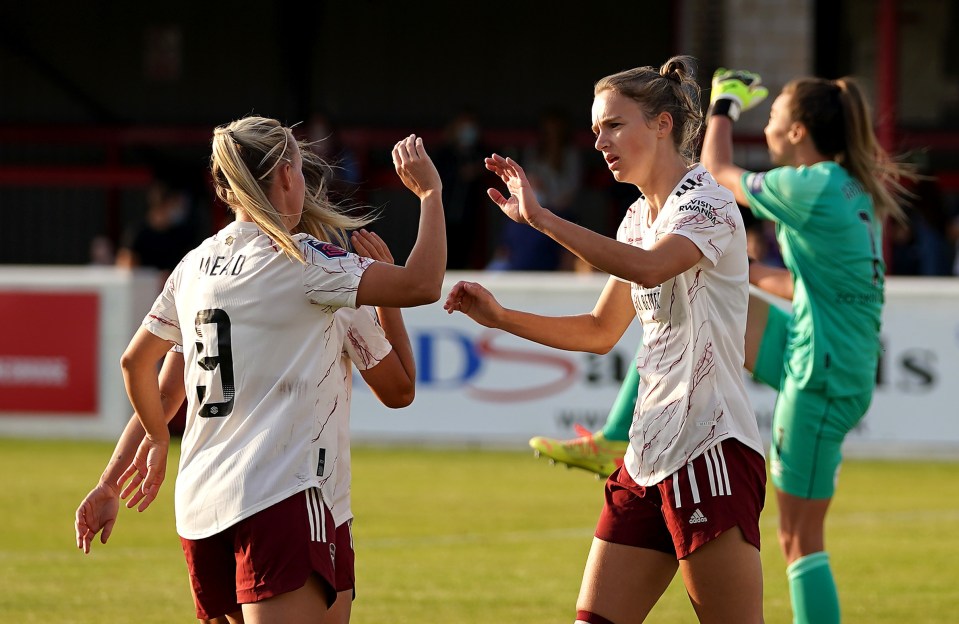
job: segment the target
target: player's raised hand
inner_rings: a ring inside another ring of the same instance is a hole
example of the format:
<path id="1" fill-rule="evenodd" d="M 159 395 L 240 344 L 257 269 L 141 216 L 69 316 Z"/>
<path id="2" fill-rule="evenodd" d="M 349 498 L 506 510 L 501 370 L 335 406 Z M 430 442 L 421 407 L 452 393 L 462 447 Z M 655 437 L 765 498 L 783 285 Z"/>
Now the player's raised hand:
<path id="1" fill-rule="evenodd" d="M 373 232 L 362 229 L 353 232 L 351 236 L 351 243 L 357 254 L 390 264 L 394 264 L 394 259 L 387 245 L 383 239 Z"/>
<path id="2" fill-rule="evenodd" d="M 89 553 L 94 538 L 99 532 L 101 543 L 106 544 L 111 534 L 118 515 L 120 496 L 115 484 L 99 483 L 81 502 L 75 513 L 75 529 L 77 545 L 85 554 Z"/>
<path id="3" fill-rule="evenodd" d="M 142 512 L 155 500 L 165 476 L 169 443 L 169 439 L 163 440 L 154 440 L 149 436 L 145 436 L 139 446 L 136 454 L 131 464 L 117 480 L 117 486 L 121 488 L 120 496 L 124 499 L 130 497 L 126 504 L 129 509 L 137 506 L 138 511 Z"/>
<path id="4" fill-rule="evenodd" d="M 474 282 L 460 281 L 453 286 L 444 305 L 444 309 L 450 314 L 457 310 L 482 325 L 488 327 L 498 327 L 498 319 L 502 314 L 503 308 L 488 290 L 479 284 Z"/>
<path id="5" fill-rule="evenodd" d="M 505 184 L 509 193 L 509 197 L 504 196 L 499 190 L 492 188 L 487 190 L 488 195 L 510 219 L 518 223 L 531 224 L 545 211 L 536 198 L 534 190 L 523 169 L 517 162 L 494 153 L 484 161 L 486 168 L 501 178 Z"/>
<path id="6" fill-rule="evenodd" d="M 740 112 L 752 109 L 768 96 L 768 90 L 762 83 L 761 76 L 757 73 L 744 70 L 732 70 L 724 68 L 719 68 L 714 73 L 711 86 L 710 108 L 715 110 L 719 101 L 729 101 L 727 114 L 734 121 L 738 120 Z"/>
<path id="7" fill-rule="evenodd" d="M 426 151 L 422 138 L 411 135 L 396 143 L 392 151 L 392 157 L 395 169 L 405 186 L 421 199 L 431 193 L 439 193 L 442 189 L 442 182 L 433 162 Z"/>

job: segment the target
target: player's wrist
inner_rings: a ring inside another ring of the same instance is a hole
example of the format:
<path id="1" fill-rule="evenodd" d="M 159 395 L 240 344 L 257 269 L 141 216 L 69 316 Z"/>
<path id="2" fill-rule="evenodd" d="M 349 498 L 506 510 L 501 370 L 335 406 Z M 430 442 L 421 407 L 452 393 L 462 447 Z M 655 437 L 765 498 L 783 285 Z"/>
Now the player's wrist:
<path id="1" fill-rule="evenodd" d="M 741 104 L 736 100 L 732 98 L 719 98 L 712 102 L 709 108 L 708 117 L 717 116 L 723 116 L 727 117 L 734 122 L 738 121 L 742 108 Z"/>

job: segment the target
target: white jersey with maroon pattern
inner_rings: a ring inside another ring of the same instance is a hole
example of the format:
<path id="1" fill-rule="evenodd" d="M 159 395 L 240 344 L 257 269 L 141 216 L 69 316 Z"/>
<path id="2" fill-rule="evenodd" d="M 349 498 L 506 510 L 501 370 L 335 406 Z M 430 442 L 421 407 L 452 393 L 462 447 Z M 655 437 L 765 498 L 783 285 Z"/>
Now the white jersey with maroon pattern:
<path id="1" fill-rule="evenodd" d="M 657 286 L 631 285 L 633 303 L 643 327 L 643 345 L 635 360 L 641 381 L 624 465 L 637 485 L 654 485 L 723 439 L 733 437 L 762 454 L 763 448 L 755 416 L 743 384 L 744 340 L 748 294 L 748 266 L 743 220 L 732 193 L 718 184 L 701 165 L 695 165 L 677 185 L 653 222 L 648 222 L 649 210 L 645 197 L 640 197 L 628 210 L 616 237 L 619 241 L 647 249 L 668 234 L 682 235 L 692 241 L 704 255 L 700 262 L 687 271 Z"/>
<path id="2" fill-rule="evenodd" d="M 335 313 L 335 330 L 342 340 L 343 349 L 341 353 L 339 374 L 330 376 L 331 385 L 328 393 L 337 395 L 333 416 L 338 435 L 338 456 L 324 493 L 330 505 L 336 527 L 353 517 L 351 506 L 350 414 L 352 389 L 352 365 L 361 371 L 374 367 L 392 351 L 392 345 L 387 339 L 374 308 L 364 306 L 356 309 L 342 308 Z"/>
<path id="3" fill-rule="evenodd" d="M 306 264 L 290 259 L 253 223 L 234 222 L 187 254 L 171 275 L 143 325 L 159 337 L 183 345 L 188 406 L 175 497 L 177 530 L 181 536 L 193 540 L 208 537 L 304 489 L 321 487 L 330 470 L 325 463 L 336 457 L 337 431 L 330 421 L 335 400 L 324 393 L 324 377 L 338 374 L 341 345 L 334 328 L 334 312 L 341 307 L 353 307 L 362 273 L 373 262 L 304 234 L 293 236 L 306 259 Z"/>

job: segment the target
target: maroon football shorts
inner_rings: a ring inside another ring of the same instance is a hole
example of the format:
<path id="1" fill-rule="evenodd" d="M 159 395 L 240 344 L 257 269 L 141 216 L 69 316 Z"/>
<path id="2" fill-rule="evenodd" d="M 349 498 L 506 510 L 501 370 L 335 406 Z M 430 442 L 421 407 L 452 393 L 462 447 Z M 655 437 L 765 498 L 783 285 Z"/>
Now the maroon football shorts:
<path id="1" fill-rule="evenodd" d="M 301 588 L 313 572 L 319 575 L 326 591 L 328 606 L 335 600 L 334 542 L 335 530 L 331 514 L 324 504 L 317 487 L 300 492 L 239 522 L 216 535 L 197 540 L 180 539 L 187 562 L 198 619 L 210 619 L 240 610 L 240 604 L 257 602 Z"/>
<path id="2" fill-rule="evenodd" d="M 651 549 L 675 555 L 679 560 L 687 557 L 698 548 L 731 528 L 738 526 L 746 540 L 760 549 L 759 517 L 765 501 L 766 470 L 763 456 L 735 439 L 728 438 L 712 446 L 702 454 L 657 484 L 646 487 L 637 485 L 623 466 L 609 477 L 606 484 L 604 505 L 594 536 L 607 542 Z"/>
<path id="3" fill-rule="evenodd" d="M 336 546 L 335 557 L 335 565 L 336 587 L 337 592 L 352 591 L 352 597 L 355 598 L 355 555 L 353 547 L 352 526 L 352 517 L 335 528 L 335 542 Z"/>

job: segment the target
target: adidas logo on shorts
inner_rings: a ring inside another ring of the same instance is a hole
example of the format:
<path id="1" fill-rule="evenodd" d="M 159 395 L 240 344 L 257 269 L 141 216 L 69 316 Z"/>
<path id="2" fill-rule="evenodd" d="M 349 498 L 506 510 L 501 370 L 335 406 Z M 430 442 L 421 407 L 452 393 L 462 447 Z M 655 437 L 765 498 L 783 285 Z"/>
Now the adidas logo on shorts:
<path id="1" fill-rule="evenodd" d="M 703 523 L 707 522 L 707 519 L 703 513 L 697 508 L 691 516 L 689 520 L 689 524 L 694 524 Z"/>

